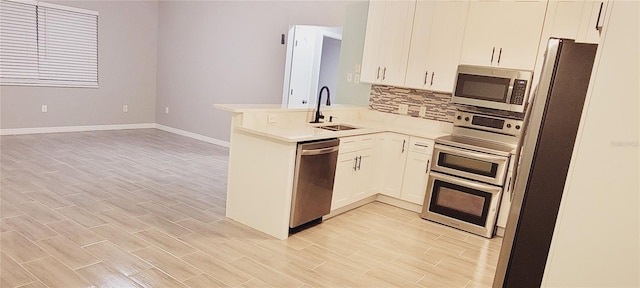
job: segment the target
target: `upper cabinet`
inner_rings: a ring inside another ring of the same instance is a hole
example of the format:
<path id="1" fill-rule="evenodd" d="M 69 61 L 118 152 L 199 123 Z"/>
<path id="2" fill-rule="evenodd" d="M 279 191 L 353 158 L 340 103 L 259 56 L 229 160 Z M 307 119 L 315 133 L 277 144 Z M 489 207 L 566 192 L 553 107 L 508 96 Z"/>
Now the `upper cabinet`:
<path id="1" fill-rule="evenodd" d="M 405 83 L 405 87 L 452 93 L 454 84 L 456 70 L 461 50 L 468 8 L 468 1 L 417 1 L 410 46 Z"/>
<path id="2" fill-rule="evenodd" d="M 600 44 L 601 38 L 601 34 L 608 11 L 610 1 L 583 1 L 573 0 L 571 1 L 555 1 L 549 2 L 548 14 L 550 19 L 545 25 L 551 25 L 550 37 L 576 39 L 576 42 Z"/>
<path id="3" fill-rule="evenodd" d="M 533 70 L 535 65 L 547 5 L 547 1 L 519 2 L 508 2 L 470 2 L 460 60 L 461 64 L 477 65 L 519 69 Z"/>
<path id="4" fill-rule="evenodd" d="M 399 86 L 403 86 L 406 72 L 415 6 L 415 0 L 411 1 L 390 1 L 370 1 L 364 47 L 361 77 L 361 81 L 370 83 Z"/>

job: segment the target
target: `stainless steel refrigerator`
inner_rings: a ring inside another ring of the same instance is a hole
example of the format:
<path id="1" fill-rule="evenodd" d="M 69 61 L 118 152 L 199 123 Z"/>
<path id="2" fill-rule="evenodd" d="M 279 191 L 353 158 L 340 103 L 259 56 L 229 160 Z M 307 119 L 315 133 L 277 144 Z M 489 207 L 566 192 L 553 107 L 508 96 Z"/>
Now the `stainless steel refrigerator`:
<path id="1" fill-rule="evenodd" d="M 572 40 L 551 38 L 548 43 L 539 83 L 525 117 L 526 121 L 525 134 L 522 138 L 519 160 L 512 197 L 512 204 L 506 227 L 494 280 L 493 287 L 516 287 L 520 288 L 540 287 L 543 275 L 574 146 L 597 48 L 595 44 L 576 43 Z"/>

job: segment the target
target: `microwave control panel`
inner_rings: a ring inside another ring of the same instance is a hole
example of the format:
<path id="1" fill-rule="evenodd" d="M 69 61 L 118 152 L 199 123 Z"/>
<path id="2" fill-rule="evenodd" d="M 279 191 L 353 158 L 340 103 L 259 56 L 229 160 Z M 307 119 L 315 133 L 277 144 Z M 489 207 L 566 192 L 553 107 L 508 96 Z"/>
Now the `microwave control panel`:
<path id="1" fill-rule="evenodd" d="M 510 104 L 522 105 L 524 102 L 524 97 L 526 93 L 527 87 L 527 82 L 529 81 L 522 79 L 515 79 L 514 82 L 512 93 L 510 101 Z"/>

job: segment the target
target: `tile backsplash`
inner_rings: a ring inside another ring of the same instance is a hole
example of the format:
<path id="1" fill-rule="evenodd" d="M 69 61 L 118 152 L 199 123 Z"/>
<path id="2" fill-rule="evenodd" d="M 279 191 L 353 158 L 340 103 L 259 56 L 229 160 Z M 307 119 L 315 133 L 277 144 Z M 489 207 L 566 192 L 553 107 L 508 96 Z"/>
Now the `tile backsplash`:
<path id="1" fill-rule="evenodd" d="M 408 115 L 414 117 L 447 122 L 452 122 L 455 108 L 451 103 L 451 95 L 407 88 L 402 88 L 390 86 L 372 85 L 369 103 L 369 109 L 382 112 L 398 114 L 398 108 L 399 104 L 408 104 Z M 424 117 L 419 117 L 419 111 L 422 106 L 426 107 L 426 113 Z"/>

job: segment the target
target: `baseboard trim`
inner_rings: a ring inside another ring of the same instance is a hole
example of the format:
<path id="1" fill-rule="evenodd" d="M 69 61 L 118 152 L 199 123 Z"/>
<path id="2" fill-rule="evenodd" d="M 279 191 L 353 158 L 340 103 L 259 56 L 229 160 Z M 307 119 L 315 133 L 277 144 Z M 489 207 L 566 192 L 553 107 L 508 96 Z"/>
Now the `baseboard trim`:
<path id="1" fill-rule="evenodd" d="M 202 141 L 213 144 L 221 146 L 228 148 L 230 147 L 230 143 L 228 141 L 224 141 L 210 137 L 191 132 L 171 127 L 155 123 L 155 128 L 168 132 L 187 137 Z"/>
<path id="2" fill-rule="evenodd" d="M 376 201 L 391 205 L 400 208 L 418 213 L 422 213 L 422 205 L 420 205 L 385 195 L 381 194 L 378 194 L 376 200 L 375 198 Z"/>
<path id="3" fill-rule="evenodd" d="M 195 133 L 155 123 L 142 123 L 138 124 L 101 125 L 79 126 L 40 127 L 32 128 L 0 129 L 0 136 L 36 134 L 72 132 L 102 131 L 107 130 L 145 129 L 157 129 L 209 143 L 229 148 L 231 144 L 227 141 L 224 141 Z"/>
<path id="4" fill-rule="evenodd" d="M 0 129 L 0 136 L 11 135 L 38 134 L 49 133 L 74 132 L 99 131 L 108 130 L 142 129 L 156 128 L 156 123 L 142 123 L 140 124 L 129 124 L 107 125 L 74 126 L 43 127 L 31 128 L 2 129 Z"/>

